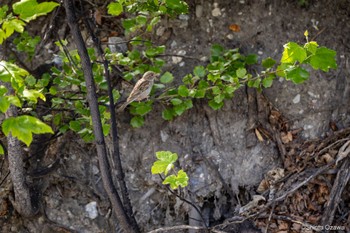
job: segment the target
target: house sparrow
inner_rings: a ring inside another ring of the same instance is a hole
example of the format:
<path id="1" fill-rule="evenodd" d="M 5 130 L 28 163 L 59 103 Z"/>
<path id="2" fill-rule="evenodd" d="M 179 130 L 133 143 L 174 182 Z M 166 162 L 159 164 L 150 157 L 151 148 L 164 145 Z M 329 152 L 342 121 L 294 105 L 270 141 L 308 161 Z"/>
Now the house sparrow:
<path id="1" fill-rule="evenodd" d="M 122 106 L 118 108 L 117 112 L 120 112 L 124 110 L 131 102 L 138 101 L 148 98 L 152 88 L 154 81 L 154 80 L 158 75 L 155 73 L 151 71 L 147 71 L 140 80 L 138 80 L 130 94 L 126 101 Z"/>

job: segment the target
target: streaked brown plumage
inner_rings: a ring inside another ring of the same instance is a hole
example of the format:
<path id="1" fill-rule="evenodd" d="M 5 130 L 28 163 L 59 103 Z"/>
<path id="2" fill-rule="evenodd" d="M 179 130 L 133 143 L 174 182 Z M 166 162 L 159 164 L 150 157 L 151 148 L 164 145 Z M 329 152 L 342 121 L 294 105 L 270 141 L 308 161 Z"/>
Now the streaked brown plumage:
<path id="1" fill-rule="evenodd" d="M 140 80 L 138 80 L 130 94 L 125 103 L 120 107 L 119 107 L 117 111 L 120 112 L 124 110 L 131 102 L 138 101 L 148 98 L 152 88 L 154 81 L 154 80 L 158 75 L 155 73 L 151 71 L 147 71 Z"/>

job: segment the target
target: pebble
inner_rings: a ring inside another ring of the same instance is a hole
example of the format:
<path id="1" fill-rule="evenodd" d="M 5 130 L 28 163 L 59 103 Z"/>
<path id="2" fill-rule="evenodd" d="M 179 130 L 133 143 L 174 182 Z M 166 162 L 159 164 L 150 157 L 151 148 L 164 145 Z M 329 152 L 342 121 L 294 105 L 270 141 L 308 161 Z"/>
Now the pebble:
<path id="1" fill-rule="evenodd" d="M 124 39 L 120 37 L 109 37 L 108 40 L 109 45 L 108 46 L 112 53 L 118 52 L 125 53 L 128 51 L 127 44 L 126 44 Z"/>
<path id="2" fill-rule="evenodd" d="M 165 131 L 161 130 L 160 133 L 160 135 L 162 142 L 166 142 L 169 137 L 169 136 Z"/>
<path id="3" fill-rule="evenodd" d="M 97 175 L 99 172 L 99 168 L 95 165 L 93 165 L 92 168 L 93 175 Z"/>
<path id="4" fill-rule="evenodd" d="M 95 219 L 98 215 L 97 207 L 97 203 L 94 201 L 93 201 L 89 203 L 85 206 L 85 210 L 88 214 L 88 217 L 91 219 Z"/>
<path id="5" fill-rule="evenodd" d="M 299 97 L 301 97 L 300 94 L 298 94 L 293 98 L 292 102 L 295 104 L 299 103 L 301 98 Z"/>
<path id="6" fill-rule="evenodd" d="M 221 16 L 221 10 L 218 8 L 214 8 L 212 11 L 212 16 L 215 17 Z"/>
<path id="7" fill-rule="evenodd" d="M 184 14 L 180 14 L 182 15 L 179 15 L 179 19 L 181 20 L 188 21 L 189 19 L 189 15 Z"/>
<path id="8" fill-rule="evenodd" d="M 176 47 L 177 46 L 177 42 L 175 40 L 171 42 L 173 43 L 170 44 L 170 46 L 172 49 Z"/>
<path id="9" fill-rule="evenodd" d="M 234 38 L 233 34 L 229 34 L 226 36 L 229 40 L 233 40 Z"/>
<path id="10" fill-rule="evenodd" d="M 156 33 L 157 36 L 162 36 L 164 33 L 166 29 L 164 26 L 159 26 L 161 27 L 157 28 Z"/>
<path id="11" fill-rule="evenodd" d="M 306 92 L 308 93 L 308 95 L 314 98 L 318 98 L 316 99 L 320 98 L 320 95 L 314 94 L 314 93 L 310 91 Z"/>

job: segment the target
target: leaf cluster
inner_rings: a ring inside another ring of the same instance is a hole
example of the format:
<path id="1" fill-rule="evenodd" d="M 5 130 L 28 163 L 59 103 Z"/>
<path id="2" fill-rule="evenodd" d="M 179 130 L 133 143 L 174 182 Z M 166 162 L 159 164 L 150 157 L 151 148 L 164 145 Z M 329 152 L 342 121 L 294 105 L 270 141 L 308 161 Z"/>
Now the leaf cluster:
<path id="1" fill-rule="evenodd" d="M 177 160 L 178 159 L 178 155 L 169 151 L 157 151 L 156 154 L 157 159 L 153 164 L 152 168 L 151 169 L 152 174 L 163 174 L 165 175 L 165 179 L 163 180 L 163 184 L 169 184 L 171 189 L 176 189 L 180 186 L 183 188 L 187 186 L 188 185 L 188 181 L 189 179 L 186 172 L 184 172 L 181 168 L 177 173 L 174 169 L 174 164 Z M 171 172 L 173 174 L 169 175 L 167 175 Z"/>

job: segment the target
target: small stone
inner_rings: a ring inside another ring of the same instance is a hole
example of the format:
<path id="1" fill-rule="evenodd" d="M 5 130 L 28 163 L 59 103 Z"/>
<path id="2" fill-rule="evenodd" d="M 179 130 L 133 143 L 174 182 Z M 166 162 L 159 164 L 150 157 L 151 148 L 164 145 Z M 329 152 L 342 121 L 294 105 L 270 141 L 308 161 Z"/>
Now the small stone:
<path id="1" fill-rule="evenodd" d="M 188 21 L 189 19 L 189 15 L 184 14 L 180 14 L 182 15 L 179 15 L 179 19 L 181 20 Z"/>
<path id="2" fill-rule="evenodd" d="M 314 98 L 318 98 L 316 99 L 320 98 L 320 95 L 314 94 L 314 93 L 310 91 L 306 92 L 308 93 L 308 95 Z"/>
<path id="3" fill-rule="evenodd" d="M 184 50 L 180 50 L 177 54 L 177 55 L 181 55 L 182 56 L 186 55 L 186 51 Z"/>
<path id="4" fill-rule="evenodd" d="M 301 98 L 300 94 L 298 94 L 293 98 L 292 102 L 295 104 L 299 103 Z"/>
<path id="5" fill-rule="evenodd" d="M 185 63 L 186 62 L 182 62 L 178 65 L 181 67 L 184 67 Z"/>
<path id="6" fill-rule="evenodd" d="M 214 8 L 212 11 L 212 16 L 215 17 L 221 16 L 221 10 L 218 8 Z"/>
<path id="7" fill-rule="evenodd" d="M 204 56 L 200 58 L 200 61 L 205 62 L 209 60 L 207 56 Z"/>
<path id="8" fill-rule="evenodd" d="M 182 57 L 174 56 L 172 56 L 172 60 L 173 64 L 177 64 L 181 62 L 182 61 Z"/>
<path id="9" fill-rule="evenodd" d="M 118 52 L 125 53 L 128 51 L 127 45 L 124 39 L 120 37 L 109 37 L 108 40 L 109 45 L 108 46 L 112 53 Z"/>
<path id="10" fill-rule="evenodd" d="M 195 13 L 197 18 L 201 18 L 203 14 L 203 6 L 201 5 L 197 5 L 195 11 Z"/>
<path id="11" fill-rule="evenodd" d="M 95 219 L 98 215 L 97 207 L 97 203 L 94 201 L 89 203 L 85 206 L 85 210 L 87 213 L 89 218 L 91 219 Z"/>
<path id="12" fill-rule="evenodd" d="M 166 29 L 164 26 L 159 26 L 161 27 L 157 28 L 156 33 L 157 36 L 162 36 L 164 33 Z"/>
<path id="13" fill-rule="evenodd" d="M 171 42 L 173 43 L 170 44 L 170 46 L 172 49 L 176 47 L 177 46 L 177 42 L 175 40 Z"/>
<path id="14" fill-rule="evenodd" d="M 169 136 L 165 131 L 161 130 L 160 133 L 160 135 L 162 142 L 166 142 L 169 137 Z"/>
<path id="15" fill-rule="evenodd" d="M 99 168 L 95 165 L 93 165 L 92 168 L 93 175 L 97 175 L 99 172 Z"/>
<path id="16" fill-rule="evenodd" d="M 263 54 L 263 51 L 258 51 L 258 54 L 261 55 Z"/>
<path id="17" fill-rule="evenodd" d="M 233 40 L 234 37 L 233 34 L 229 34 L 226 36 L 229 40 Z"/>

